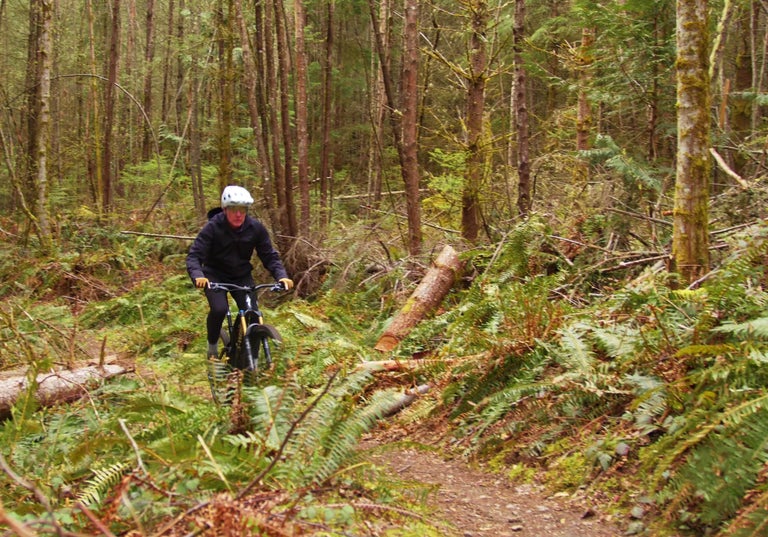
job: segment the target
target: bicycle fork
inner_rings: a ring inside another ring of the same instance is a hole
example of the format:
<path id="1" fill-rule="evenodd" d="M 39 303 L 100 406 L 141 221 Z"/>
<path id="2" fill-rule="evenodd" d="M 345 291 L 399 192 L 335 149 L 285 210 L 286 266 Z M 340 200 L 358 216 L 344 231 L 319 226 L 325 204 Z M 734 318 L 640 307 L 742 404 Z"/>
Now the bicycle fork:
<path id="1" fill-rule="evenodd" d="M 247 359 L 246 369 L 252 371 L 256 370 L 256 365 L 253 359 L 252 347 L 250 339 L 248 336 L 248 326 L 246 318 L 245 312 L 241 310 L 239 316 L 241 324 L 241 330 L 246 359 Z"/>

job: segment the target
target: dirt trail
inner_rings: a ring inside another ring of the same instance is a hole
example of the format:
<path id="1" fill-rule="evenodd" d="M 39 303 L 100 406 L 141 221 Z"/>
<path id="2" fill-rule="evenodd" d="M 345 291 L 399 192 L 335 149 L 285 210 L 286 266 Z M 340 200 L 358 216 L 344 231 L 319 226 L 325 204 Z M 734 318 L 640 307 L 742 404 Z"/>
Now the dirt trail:
<path id="1" fill-rule="evenodd" d="M 436 454 L 415 449 L 372 450 L 370 458 L 375 464 L 389 467 L 398 479 L 434 485 L 437 491 L 429 496 L 428 502 L 437 509 L 440 518 L 452 524 L 456 531 L 446 535 L 468 537 L 617 537 L 623 533 L 611 523 L 609 517 L 587 506 L 577 505 L 566 497 L 549 497 L 543 490 L 531 485 L 517 485 L 500 476 L 473 469 L 460 461 L 440 459 Z M 377 444 L 365 442 L 370 447 Z"/>

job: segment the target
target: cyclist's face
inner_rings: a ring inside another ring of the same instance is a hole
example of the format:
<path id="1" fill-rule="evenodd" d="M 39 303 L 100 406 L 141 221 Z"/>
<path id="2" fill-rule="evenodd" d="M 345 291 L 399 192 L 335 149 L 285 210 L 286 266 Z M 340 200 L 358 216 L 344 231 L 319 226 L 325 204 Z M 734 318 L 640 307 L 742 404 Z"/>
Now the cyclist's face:
<path id="1" fill-rule="evenodd" d="M 247 212 L 247 207 L 242 207 L 235 206 L 231 207 L 227 207 L 225 210 L 226 217 L 228 222 L 233 228 L 237 228 L 241 226 L 245 220 Z"/>

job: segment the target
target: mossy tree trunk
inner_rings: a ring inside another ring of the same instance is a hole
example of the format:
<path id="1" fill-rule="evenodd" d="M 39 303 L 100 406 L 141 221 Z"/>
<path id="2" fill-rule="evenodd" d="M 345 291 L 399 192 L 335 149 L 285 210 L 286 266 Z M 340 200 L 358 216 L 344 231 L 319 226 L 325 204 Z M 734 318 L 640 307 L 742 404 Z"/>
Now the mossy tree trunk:
<path id="1" fill-rule="evenodd" d="M 692 282 L 704 274 L 709 268 L 708 213 L 709 178 L 710 172 L 709 147 L 710 141 L 709 112 L 710 96 L 708 70 L 708 50 L 709 36 L 707 21 L 707 0 L 677 0 L 677 138 L 678 142 L 675 196 L 674 205 L 674 225 L 672 249 L 674 269 L 688 282 Z"/>

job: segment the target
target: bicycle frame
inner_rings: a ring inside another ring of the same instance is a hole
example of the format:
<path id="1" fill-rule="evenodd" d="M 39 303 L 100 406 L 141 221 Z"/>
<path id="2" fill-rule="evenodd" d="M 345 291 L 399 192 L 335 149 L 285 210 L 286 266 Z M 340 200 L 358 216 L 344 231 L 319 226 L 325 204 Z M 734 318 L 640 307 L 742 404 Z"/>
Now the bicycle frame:
<path id="1" fill-rule="evenodd" d="M 264 319 L 258 303 L 258 290 L 285 291 L 282 284 L 241 285 L 211 282 L 208 287 L 213 291 L 222 292 L 243 291 L 245 296 L 245 308 L 238 309 L 234 321 L 231 306 L 227 312 L 227 327 L 221 331 L 221 338 L 224 344 L 219 359 L 227 371 L 242 370 L 247 384 L 255 384 L 258 376 L 271 368 L 272 362 L 269 339 L 281 341 L 280 335 L 275 328 L 264 323 Z M 217 389 L 214 385 L 216 381 L 209 371 L 209 377 L 214 398 L 218 402 Z"/>

